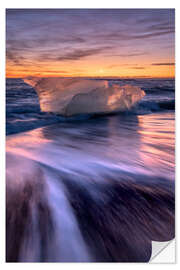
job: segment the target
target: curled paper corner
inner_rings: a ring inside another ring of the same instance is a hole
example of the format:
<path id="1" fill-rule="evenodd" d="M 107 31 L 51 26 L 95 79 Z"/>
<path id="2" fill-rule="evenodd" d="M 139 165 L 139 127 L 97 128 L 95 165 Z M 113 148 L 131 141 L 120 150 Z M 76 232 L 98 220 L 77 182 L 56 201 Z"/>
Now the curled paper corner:
<path id="1" fill-rule="evenodd" d="M 153 241 L 152 242 L 152 252 L 151 257 L 149 262 L 152 263 L 175 263 L 175 239 L 172 240 L 163 242 Z"/>

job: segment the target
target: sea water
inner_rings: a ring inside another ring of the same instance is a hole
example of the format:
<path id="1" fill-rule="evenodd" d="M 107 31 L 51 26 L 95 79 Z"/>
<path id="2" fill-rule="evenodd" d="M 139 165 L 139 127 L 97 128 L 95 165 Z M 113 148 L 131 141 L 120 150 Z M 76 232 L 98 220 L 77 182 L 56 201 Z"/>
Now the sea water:
<path id="1" fill-rule="evenodd" d="M 173 79 L 160 79 L 108 80 L 110 85 L 114 83 L 121 85 L 129 84 L 142 88 L 146 94 L 139 104 L 129 112 L 112 115 L 95 116 L 90 118 L 80 117 L 69 120 L 54 114 L 41 112 L 37 95 L 34 89 L 26 84 L 20 79 L 7 79 L 6 109 L 7 151 L 7 227 L 6 231 L 7 261 L 16 261 L 89 262 L 93 261 L 116 262 L 139 262 L 148 261 L 151 255 L 151 241 L 168 241 L 174 237 L 174 157 L 175 88 Z"/>

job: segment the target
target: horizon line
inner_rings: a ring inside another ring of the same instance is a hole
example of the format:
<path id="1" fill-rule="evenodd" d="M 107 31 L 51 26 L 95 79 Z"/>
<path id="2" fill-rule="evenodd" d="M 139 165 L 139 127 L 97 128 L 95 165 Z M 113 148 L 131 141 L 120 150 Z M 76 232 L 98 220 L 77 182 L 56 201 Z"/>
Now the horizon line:
<path id="1" fill-rule="evenodd" d="M 8 76 L 4 77 L 7 79 L 23 79 L 28 77 L 32 77 L 47 78 L 91 78 L 106 79 L 104 78 L 109 79 L 117 79 L 115 78 L 124 79 L 141 79 L 139 78 L 146 79 L 175 79 L 176 76 L 167 77 L 163 77 L 157 76 L 159 77 L 143 76 L 37 76 L 33 75 L 33 76 L 14 77 Z"/>

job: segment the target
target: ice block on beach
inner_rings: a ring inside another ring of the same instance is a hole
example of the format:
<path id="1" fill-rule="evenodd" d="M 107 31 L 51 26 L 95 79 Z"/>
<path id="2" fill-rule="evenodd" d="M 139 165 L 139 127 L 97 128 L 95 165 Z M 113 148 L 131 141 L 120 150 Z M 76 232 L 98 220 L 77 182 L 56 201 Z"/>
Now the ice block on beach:
<path id="1" fill-rule="evenodd" d="M 145 93 L 142 89 L 136 86 L 129 85 L 119 86 L 118 84 L 114 84 L 110 86 L 108 80 L 95 80 L 76 78 L 45 78 L 29 77 L 24 79 L 24 82 L 34 87 L 37 93 L 39 98 L 40 106 L 41 110 L 45 112 L 51 112 L 62 115 L 67 117 L 70 116 L 82 114 L 103 114 L 116 112 L 120 112 L 124 111 L 129 110 L 139 101 L 144 97 Z"/>

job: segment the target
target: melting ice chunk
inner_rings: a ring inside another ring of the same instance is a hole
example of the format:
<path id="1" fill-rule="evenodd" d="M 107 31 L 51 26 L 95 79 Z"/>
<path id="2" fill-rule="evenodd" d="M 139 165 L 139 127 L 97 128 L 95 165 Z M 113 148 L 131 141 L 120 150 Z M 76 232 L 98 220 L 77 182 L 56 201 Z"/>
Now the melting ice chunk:
<path id="1" fill-rule="evenodd" d="M 24 83 L 25 82 L 34 87 L 38 95 L 40 104 L 41 110 L 47 112 L 52 112 L 60 114 L 66 116 L 71 116 L 80 114 L 103 113 L 108 113 L 115 112 L 124 111 L 128 110 L 140 100 L 142 99 L 145 93 L 142 89 L 136 86 L 128 85 L 120 86 L 116 84 L 109 86 L 108 81 L 104 80 L 92 80 L 77 78 L 45 78 L 29 77 L 24 79 Z"/>

